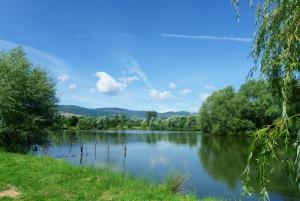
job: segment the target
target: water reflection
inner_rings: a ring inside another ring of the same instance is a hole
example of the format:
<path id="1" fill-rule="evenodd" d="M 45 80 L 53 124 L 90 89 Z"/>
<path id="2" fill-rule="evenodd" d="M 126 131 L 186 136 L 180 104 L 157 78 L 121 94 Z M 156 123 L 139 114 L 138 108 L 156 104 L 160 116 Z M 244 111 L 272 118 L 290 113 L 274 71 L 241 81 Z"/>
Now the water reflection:
<path id="1" fill-rule="evenodd" d="M 207 136 L 203 136 L 201 142 L 201 147 L 199 150 L 199 157 L 203 166 L 207 171 L 210 176 L 216 180 L 224 182 L 231 188 L 235 188 L 239 186 L 242 178 L 242 174 L 245 168 L 247 159 L 249 153 L 248 148 L 251 142 L 250 138 L 238 137 L 230 137 L 232 136 L 224 137 L 217 136 L 213 137 Z M 292 185 L 289 179 L 287 171 L 283 165 L 277 161 L 271 161 L 270 164 L 269 175 L 270 181 L 267 187 L 270 192 L 273 192 L 272 199 L 278 199 L 278 194 L 284 197 L 284 200 L 300 200 L 300 196 L 299 191 L 297 187 Z M 253 179 L 251 184 L 250 184 L 253 189 L 259 189 L 259 184 L 257 180 Z M 255 177 L 255 171 L 254 174 Z"/>
<path id="2" fill-rule="evenodd" d="M 222 137 L 218 136 L 214 137 L 207 136 L 203 136 L 201 142 L 201 147 L 199 150 L 199 158 L 203 166 L 207 171 L 207 173 L 211 176 L 216 180 L 224 182 L 231 188 L 235 188 L 239 184 L 241 177 L 243 171 L 246 165 L 248 154 L 249 139 L 242 137 Z"/>
<path id="3" fill-rule="evenodd" d="M 184 191 L 194 193 L 199 197 L 213 195 L 245 200 L 255 200 L 258 198 L 241 197 L 241 175 L 245 167 L 248 154 L 249 139 L 242 137 L 229 137 L 207 136 L 201 135 L 196 132 L 165 132 L 141 131 L 65 131 L 51 136 L 52 147 L 44 151 L 45 154 L 55 157 L 62 158 L 69 162 L 77 165 L 82 164 L 86 164 L 101 167 L 108 166 L 119 171 L 124 171 L 137 176 L 147 177 L 155 181 L 162 181 L 164 177 L 172 172 L 180 172 L 189 176 Z M 298 189 L 290 184 L 286 172 L 280 163 L 274 162 L 270 168 L 270 173 L 272 173 L 272 179 L 269 185 L 269 189 L 271 192 L 271 200 L 300 200 L 300 194 Z M 252 186 L 257 189 L 258 185 L 253 179 Z"/>

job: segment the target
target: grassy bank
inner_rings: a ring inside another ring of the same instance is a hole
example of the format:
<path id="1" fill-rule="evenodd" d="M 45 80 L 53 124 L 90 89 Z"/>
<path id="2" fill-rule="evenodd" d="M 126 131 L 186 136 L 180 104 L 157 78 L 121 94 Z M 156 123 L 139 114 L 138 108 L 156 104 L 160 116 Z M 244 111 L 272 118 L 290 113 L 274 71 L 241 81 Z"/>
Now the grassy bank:
<path id="1" fill-rule="evenodd" d="M 23 155 L 0 152 L 0 200 L 26 200 L 34 201 L 53 200 L 57 201 L 74 200 L 91 201 L 95 200 L 99 201 L 120 200 L 128 201 L 147 200 L 168 200 L 173 201 L 180 200 L 193 201 L 197 199 L 191 196 L 175 194 L 167 190 L 166 185 L 156 185 L 150 184 L 146 181 L 135 179 L 120 173 L 116 173 L 109 170 L 98 169 L 83 167 L 75 167 L 70 165 L 63 161 L 45 157 L 36 157 L 28 155 Z M 208 198 L 207 200 L 213 201 L 214 199 Z"/>

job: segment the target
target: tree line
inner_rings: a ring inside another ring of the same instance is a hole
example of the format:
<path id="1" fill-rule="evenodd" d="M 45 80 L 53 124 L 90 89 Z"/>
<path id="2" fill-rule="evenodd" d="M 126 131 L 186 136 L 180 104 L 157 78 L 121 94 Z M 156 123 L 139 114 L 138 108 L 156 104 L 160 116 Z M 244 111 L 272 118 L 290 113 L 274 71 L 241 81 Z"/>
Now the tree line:
<path id="1" fill-rule="evenodd" d="M 196 115 L 184 116 L 172 116 L 166 119 L 162 119 L 157 117 L 157 112 L 153 111 L 150 111 L 146 113 L 147 118 L 144 119 L 140 118 L 130 118 L 124 115 L 117 114 L 111 117 L 103 116 L 98 117 L 78 116 L 73 115 L 71 116 L 64 116 L 62 115 L 57 119 L 55 129 L 69 129 L 92 130 L 120 129 L 133 129 L 156 130 L 190 130 L 199 130 L 199 126 Z"/>
<path id="2" fill-rule="evenodd" d="M 248 80 L 242 85 L 238 91 L 235 91 L 233 87 L 229 86 L 223 89 L 216 91 L 210 96 L 208 97 L 199 110 L 199 125 L 200 129 L 203 133 L 223 135 L 236 135 L 251 134 L 256 131 L 270 125 L 281 119 L 282 105 L 280 96 L 277 96 L 269 81 L 263 80 Z M 300 82 L 295 80 L 293 84 L 294 85 L 292 95 L 291 93 L 292 102 L 290 102 L 289 113 L 292 115 L 300 113 Z M 290 132 L 296 134 L 300 125 L 296 120 L 290 127 Z"/>

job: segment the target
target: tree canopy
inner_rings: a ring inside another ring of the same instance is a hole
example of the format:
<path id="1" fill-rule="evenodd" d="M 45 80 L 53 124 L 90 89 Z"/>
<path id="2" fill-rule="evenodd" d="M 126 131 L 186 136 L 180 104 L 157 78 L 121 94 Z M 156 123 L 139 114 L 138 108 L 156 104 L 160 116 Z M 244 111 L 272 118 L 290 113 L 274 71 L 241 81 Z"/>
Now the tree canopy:
<path id="1" fill-rule="evenodd" d="M 270 124 L 280 115 L 281 110 L 280 105 L 272 95 L 269 84 L 265 81 L 261 80 L 248 80 L 237 92 L 230 86 L 215 92 L 210 96 L 207 99 L 203 104 L 199 111 L 199 124 L 202 132 L 212 134 L 225 135 L 232 134 L 239 135 L 253 132 L 258 129 Z"/>
<path id="2" fill-rule="evenodd" d="M 192 115 L 186 116 L 175 115 L 170 117 L 166 119 L 157 118 L 156 116 L 152 116 L 148 118 L 144 119 L 136 118 L 131 118 L 124 115 L 115 115 L 111 117 L 103 116 L 95 117 L 81 116 L 79 117 L 75 116 L 71 116 L 65 117 L 61 115 L 61 118 L 57 118 L 61 121 L 56 125 L 61 125 L 59 129 L 71 129 L 92 130 L 96 129 L 100 130 L 109 129 L 138 129 L 161 130 L 191 130 L 189 131 L 199 130 L 199 126 L 196 115 Z M 147 114 L 152 113 L 152 112 L 147 112 Z"/>
<path id="3" fill-rule="evenodd" d="M 10 151 L 18 151 L 25 152 L 31 149 L 35 145 L 40 145 L 44 143 L 48 128 L 52 126 L 56 116 L 56 105 L 58 100 L 56 96 L 55 84 L 45 71 L 38 67 L 33 66 L 26 58 L 24 51 L 20 48 L 17 48 L 10 51 L 4 52 L 0 52 L 0 146 L 1 146 Z"/>

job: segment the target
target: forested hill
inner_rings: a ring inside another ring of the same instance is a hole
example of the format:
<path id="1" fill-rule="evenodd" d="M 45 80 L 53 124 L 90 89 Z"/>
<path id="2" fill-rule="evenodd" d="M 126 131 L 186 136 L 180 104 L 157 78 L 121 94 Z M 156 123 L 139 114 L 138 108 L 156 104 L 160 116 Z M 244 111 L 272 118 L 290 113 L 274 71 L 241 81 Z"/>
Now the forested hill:
<path id="1" fill-rule="evenodd" d="M 59 108 L 58 106 L 60 112 L 66 114 L 80 115 L 96 117 L 101 116 L 105 116 L 110 117 L 117 114 L 124 115 L 131 118 L 146 118 L 146 111 L 141 111 L 131 110 L 119 108 L 101 108 L 91 109 L 73 105 L 59 105 Z M 171 116 L 178 115 L 192 115 L 193 113 L 188 112 L 184 111 L 181 111 L 177 112 L 172 112 L 158 113 L 158 117 L 161 118 L 167 118 Z"/>

